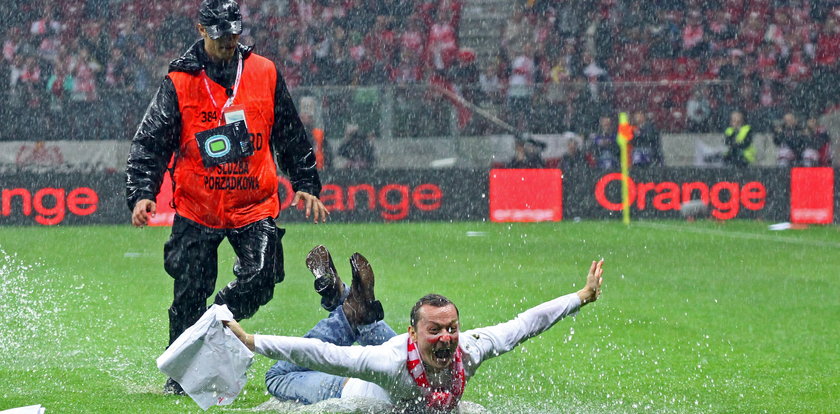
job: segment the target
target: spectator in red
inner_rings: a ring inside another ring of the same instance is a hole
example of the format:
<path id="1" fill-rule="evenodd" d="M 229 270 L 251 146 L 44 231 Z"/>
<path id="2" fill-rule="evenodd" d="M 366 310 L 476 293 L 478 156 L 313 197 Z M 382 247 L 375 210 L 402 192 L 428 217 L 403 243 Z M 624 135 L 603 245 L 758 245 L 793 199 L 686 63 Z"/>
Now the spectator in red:
<path id="1" fill-rule="evenodd" d="M 42 83 L 42 70 L 41 65 L 36 56 L 29 55 L 29 56 L 22 56 L 12 70 L 12 77 L 11 82 L 13 87 L 17 84 L 18 90 L 22 91 L 26 103 L 31 106 L 36 105 L 35 101 L 38 100 L 39 95 L 36 91 L 40 91 Z"/>
<path id="2" fill-rule="evenodd" d="M 507 98 L 507 103 L 508 119 L 514 123 L 524 125 L 531 114 L 531 106 L 533 97 L 536 68 L 533 47 L 531 44 L 525 44 L 523 48 L 511 61 L 511 73 L 508 79 Z"/>
<path id="3" fill-rule="evenodd" d="M 436 21 L 431 27 L 429 31 L 427 51 L 428 55 L 428 65 L 435 70 L 440 71 L 446 70 L 458 51 L 456 30 L 451 24 L 451 16 L 449 16 L 450 11 L 446 9 L 441 9 L 438 13 Z"/>
<path id="4" fill-rule="evenodd" d="M 30 26 L 30 33 L 38 37 L 48 35 L 51 33 L 56 33 L 61 31 L 63 25 L 56 18 L 56 14 L 53 8 L 53 3 L 47 2 L 41 12 L 38 19 L 32 22 Z"/>
<path id="5" fill-rule="evenodd" d="M 779 69 L 779 56 L 776 49 L 772 43 L 768 42 L 763 42 L 756 53 L 754 58 L 755 66 L 754 71 L 762 80 L 779 79 L 782 75 Z"/>
<path id="6" fill-rule="evenodd" d="M 74 80 L 72 92 L 70 96 L 70 103 L 69 110 L 73 113 L 79 114 L 80 116 L 72 118 L 71 125 L 72 136 L 84 136 L 86 132 L 90 133 L 96 125 L 97 125 L 103 120 L 99 119 L 91 119 L 86 115 L 90 113 L 96 103 L 98 94 L 97 79 L 97 75 L 102 69 L 101 65 L 91 57 L 89 52 L 86 48 L 82 47 L 77 51 L 75 56 L 71 57 L 70 69 Z"/>
<path id="7" fill-rule="evenodd" d="M 732 16 L 733 21 L 741 21 L 745 17 L 744 13 L 748 10 L 747 4 L 748 0 L 722 0 L 721 9 Z"/>
<path id="8" fill-rule="evenodd" d="M 449 17 L 449 24 L 457 30 L 459 28 L 462 8 L 462 0 L 439 0 L 437 7 L 438 14 L 442 10 L 446 10 Z"/>
<path id="9" fill-rule="evenodd" d="M 743 111 L 738 111 L 744 113 L 754 113 L 758 108 L 758 91 L 756 90 L 756 86 L 754 82 L 745 80 L 736 86 L 737 92 L 736 102 L 738 108 L 743 108 Z"/>
<path id="10" fill-rule="evenodd" d="M 556 21 L 553 9 L 549 9 L 543 13 L 535 15 L 535 23 L 533 29 L 533 43 L 536 45 L 535 50 L 540 54 L 545 54 L 547 48 L 552 47 L 555 40 L 554 31 L 555 23 Z"/>
<path id="11" fill-rule="evenodd" d="M 363 41 L 363 35 L 357 31 L 351 31 L 348 36 L 349 41 L 349 54 L 350 58 L 353 63 L 354 71 L 352 84 L 357 85 L 367 85 L 373 71 L 373 64 L 369 52 L 366 48 Z"/>
<path id="12" fill-rule="evenodd" d="M 840 11 L 834 11 L 827 18 L 818 37 L 816 48 L 816 64 L 827 66 L 832 66 L 837 62 L 840 57 L 840 22 L 838 22 L 838 15 Z"/>
<path id="13" fill-rule="evenodd" d="M 807 58 L 803 48 L 799 45 L 795 45 L 791 52 L 783 75 L 788 82 L 799 82 L 811 78 L 812 74 L 810 59 Z"/>
<path id="14" fill-rule="evenodd" d="M 807 167 L 813 167 L 817 166 L 824 167 L 830 167 L 832 163 L 831 142 L 830 136 L 825 129 L 820 125 L 816 116 L 810 116 L 806 122 L 805 137 L 806 144 L 803 154 L 803 165 Z"/>
<path id="15" fill-rule="evenodd" d="M 306 28 L 315 23 L 317 2 L 314 0 L 295 0 L 290 2 L 291 10 L 291 15 L 300 23 L 303 28 Z"/>
<path id="16" fill-rule="evenodd" d="M 38 47 L 38 53 L 42 59 L 54 63 L 58 57 L 59 50 L 62 48 L 60 37 L 56 34 L 51 34 L 49 35 L 43 36 Z"/>
<path id="17" fill-rule="evenodd" d="M 774 44 L 778 51 L 788 46 L 788 39 L 787 34 L 791 31 L 790 20 L 789 16 L 785 12 L 778 8 L 773 14 L 773 20 L 767 27 L 764 39 L 767 42 Z"/>
<path id="18" fill-rule="evenodd" d="M 692 10 L 688 14 L 685 25 L 682 31 L 682 47 L 683 55 L 694 58 L 703 56 L 708 49 L 704 25 L 702 20 L 702 16 L 700 12 L 696 10 Z"/>
<path id="19" fill-rule="evenodd" d="M 711 52 L 718 55 L 725 54 L 736 45 L 738 34 L 737 26 L 732 15 L 724 9 L 716 10 L 715 17 L 708 23 L 708 33 L 709 47 Z"/>
<path id="20" fill-rule="evenodd" d="M 760 15 L 756 12 L 751 12 L 748 17 L 743 23 L 737 38 L 740 42 L 740 48 L 747 54 L 751 54 L 756 51 L 759 46 L 763 42 L 766 31 Z"/>
<path id="21" fill-rule="evenodd" d="M 303 81 L 303 76 L 301 72 L 300 55 L 295 55 L 292 50 L 291 46 L 295 46 L 293 41 L 286 41 L 280 44 L 280 59 L 277 63 L 289 88 L 294 88 L 300 85 Z"/>
<path id="22" fill-rule="evenodd" d="M 401 51 L 405 51 L 419 56 L 423 56 L 423 51 L 425 44 L 425 35 L 422 26 L 422 22 L 419 17 L 414 16 L 408 19 L 406 27 L 399 36 L 399 47 Z"/>
<path id="23" fill-rule="evenodd" d="M 395 63 L 397 55 L 397 36 L 390 26 L 389 17 L 382 15 L 376 17 L 374 25 L 367 34 L 364 39 L 364 45 L 373 63 L 371 82 L 378 84 L 384 83 L 388 79 L 388 75 Z"/>
<path id="24" fill-rule="evenodd" d="M 11 64 L 14 60 L 23 41 L 23 37 L 19 27 L 15 26 L 16 27 L 11 27 L 7 30 L 5 38 L 3 42 L 3 56 L 4 64 Z"/>
<path id="25" fill-rule="evenodd" d="M 323 7 L 320 19 L 323 24 L 330 24 L 335 21 L 343 21 L 347 15 L 347 4 L 341 0 L 325 0 L 323 3 Z"/>

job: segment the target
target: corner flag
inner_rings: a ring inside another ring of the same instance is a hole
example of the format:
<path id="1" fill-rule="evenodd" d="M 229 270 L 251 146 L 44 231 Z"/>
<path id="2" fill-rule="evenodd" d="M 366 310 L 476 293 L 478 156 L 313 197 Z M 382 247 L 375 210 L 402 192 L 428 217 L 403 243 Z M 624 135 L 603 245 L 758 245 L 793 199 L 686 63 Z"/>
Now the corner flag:
<path id="1" fill-rule="evenodd" d="M 629 165 L 630 161 L 629 156 L 628 145 L 629 141 L 633 139 L 634 127 L 629 124 L 627 113 L 621 112 L 619 115 L 619 122 L 617 138 L 617 142 L 620 148 L 621 178 L 622 176 L 622 194 L 623 220 L 624 224 L 629 225 L 630 221 L 629 181 Z"/>

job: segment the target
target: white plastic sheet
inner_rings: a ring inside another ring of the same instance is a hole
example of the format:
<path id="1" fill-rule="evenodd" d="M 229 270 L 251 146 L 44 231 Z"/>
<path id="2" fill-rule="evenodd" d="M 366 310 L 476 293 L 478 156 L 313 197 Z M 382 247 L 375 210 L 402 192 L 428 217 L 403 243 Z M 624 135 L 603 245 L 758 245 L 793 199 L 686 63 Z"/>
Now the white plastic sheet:
<path id="1" fill-rule="evenodd" d="M 246 371 L 253 361 L 253 353 L 242 344 L 231 331 L 223 326 L 222 321 L 234 319 L 226 305 L 213 305 L 196 323 L 179 336 L 161 356 L 157 358 L 157 366 L 165 374 L 177 381 L 188 395 L 204 410 L 214 405 L 227 405 L 232 403 L 247 382 Z"/>
<path id="2" fill-rule="evenodd" d="M 32 405 L 30 406 L 16 408 L 0 411 L 0 414 L 45 414 L 45 408 L 40 405 Z"/>

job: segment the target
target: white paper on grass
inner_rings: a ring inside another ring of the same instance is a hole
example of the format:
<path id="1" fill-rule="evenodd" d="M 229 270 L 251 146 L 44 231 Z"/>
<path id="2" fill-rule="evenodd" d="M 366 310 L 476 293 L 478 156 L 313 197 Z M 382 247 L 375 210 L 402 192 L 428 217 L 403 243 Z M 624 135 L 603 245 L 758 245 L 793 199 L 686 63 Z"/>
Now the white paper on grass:
<path id="1" fill-rule="evenodd" d="M 214 405 L 230 405 L 244 387 L 247 380 L 246 371 L 253 361 L 253 354 L 229 329 L 225 329 L 221 321 L 233 320 L 232 314 L 226 305 L 219 306 L 214 303 L 196 323 L 179 336 L 161 356 L 157 358 L 157 366 L 165 374 L 177 381 L 188 395 L 204 410 Z"/>

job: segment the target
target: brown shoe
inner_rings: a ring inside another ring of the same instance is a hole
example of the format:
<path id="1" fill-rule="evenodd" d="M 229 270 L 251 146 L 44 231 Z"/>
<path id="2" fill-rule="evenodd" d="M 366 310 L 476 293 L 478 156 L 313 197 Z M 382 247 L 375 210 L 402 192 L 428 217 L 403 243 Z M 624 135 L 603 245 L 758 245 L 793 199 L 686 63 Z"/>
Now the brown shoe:
<path id="1" fill-rule="evenodd" d="M 375 300 L 374 289 L 374 275 L 368 260 L 358 253 L 355 253 L 350 259 L 353 278 L 349 294 L 343 305 L 343 309 L 348 320 L 353 328 L 373 323 L 380 320 L 384 319 L 384 311 L 380 302 Z"/>
<path id="2" fill-rule="evenodd" d="M 312 249 L 307 256 L 306 261 L 306 265 L 315 277 L 314 284 L 314 288 L 322 297 L 321 301 L 322 307 L 328 311 L 332 311 L 338 307 L 343 296 L 345 287 L 338 275 L 334 264 L 330 254 L 325 246 L 319 245 Z"/>

